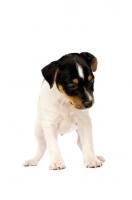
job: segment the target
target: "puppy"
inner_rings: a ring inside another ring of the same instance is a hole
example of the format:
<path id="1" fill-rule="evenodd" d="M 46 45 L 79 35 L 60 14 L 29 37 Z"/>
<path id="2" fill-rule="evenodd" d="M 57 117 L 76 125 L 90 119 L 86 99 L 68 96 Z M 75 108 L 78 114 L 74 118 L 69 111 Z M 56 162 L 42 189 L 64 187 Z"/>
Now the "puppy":
<path id="1" fill-rule="evenodd" d="M 53 170 L 66 168 L 58 143 L 57 138 L 58 134 L 62 135 L 71 131 L 76 130 L 78 137 L 77 143 L 81 150 L 82 151 L 84 163 L 86 167 L 100 167 L 105 160 L 100 156 L 96 156 L 94 152 L 92 138 L 92 127 L 91 120 L 88 114 L 88 110 L 94 103 L 94 98 L 93 94 L 94 90 L 94 77 L 93 72 L 95 72 L 97 68 L 97 59 L 91 54 L 87 52 L 83 52 L 79 54 L 75 53 L 68 54 L 62 57 L 58 60 L 51 63 L 42 69 L 42 74 L 44 78 L 41 88 L 40 96 L 38 102 L 38 114 L 35 126 L 35 136 L 38 144 L 38 148 L 35 156 L 31 159 L 26 161 L 23 166 L 36 166 L 44 154 L 47 147 L 49 152 L 50 160 L 49 169 Z"/>

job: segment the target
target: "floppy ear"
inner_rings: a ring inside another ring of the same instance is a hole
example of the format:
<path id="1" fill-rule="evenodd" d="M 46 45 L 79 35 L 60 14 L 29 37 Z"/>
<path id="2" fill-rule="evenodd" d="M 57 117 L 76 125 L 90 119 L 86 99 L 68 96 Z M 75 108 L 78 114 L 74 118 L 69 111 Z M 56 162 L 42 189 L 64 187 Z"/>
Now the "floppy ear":
<path id="1" fill-rule="evenodd" d="M 41 70 L 42 74 L 48 83 L 49 83 L 51 89 L 53 86 L 54 82 L 56 79 L 57 74 L 59 70 L 59 64 L 55 61 L 53 62 L 52 62 L 48 65 L 46 66 Z"/>
<path id="2" fill-rule="evenodd" d="M 81 52 L 80 55 L 82 55 L 86 60 L 91 67 L 93 72 L 95 72 L 97 70 L 97 66 L 98 62 L 96 57 L 93 55 L 87 52 Z"/>

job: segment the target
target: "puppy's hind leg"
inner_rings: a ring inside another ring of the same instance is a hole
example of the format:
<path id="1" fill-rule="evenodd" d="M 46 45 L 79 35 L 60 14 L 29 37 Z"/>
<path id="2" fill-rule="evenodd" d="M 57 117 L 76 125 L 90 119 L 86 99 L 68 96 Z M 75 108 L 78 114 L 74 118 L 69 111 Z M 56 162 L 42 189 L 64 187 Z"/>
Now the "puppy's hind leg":
<path id="1" fill-rule="evenodd" d="M 79 147 L 82 152 L 82 146 L 79 134 L 78 135 L 78 131 L 76 131 L 78 136 L 77 140 L 77 144 Z M 102 156 L 97 156 L 97 157 L 102 163 L 106 161 L 105 160 Z"/>
<path id="2" fill-rule="evenodd" d="M 78 132 L 77 133 L 78 137 L 77 140 L 77 144 L 79 147 L 82 152 L 82 146 L 80 138 Z M 105 159 L 101 156 L 97 156 L 97 157 L 101 162 L 105 162 Z"/>
<path id="3" fill-rule="evenodd" d="M 35 137 L 37 141 L 38 145 L 38 147 L 37 151 L 35 155 L 32 159 L 28 160 L 23 163 L 23 166 L 35 166 L 37 165 L 39 161 L 42 157 L 44 154 L 46 150 L 46 142 L 44 136 L 43 130 L 41 126 L 38 121 L 36 121 L 35 128 Z"/>

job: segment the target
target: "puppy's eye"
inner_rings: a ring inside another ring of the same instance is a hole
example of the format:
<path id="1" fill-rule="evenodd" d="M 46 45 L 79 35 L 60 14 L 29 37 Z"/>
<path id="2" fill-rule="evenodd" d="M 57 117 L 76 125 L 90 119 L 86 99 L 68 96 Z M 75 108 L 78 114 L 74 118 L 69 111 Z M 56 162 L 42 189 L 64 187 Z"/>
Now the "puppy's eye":
<path id="1" fill-rule="evenodd" d="M 67 87 L 72 90 L 76 89 L 77 87 L 77 85 L 72 83 L 70 84 L 68 84 Z"/>

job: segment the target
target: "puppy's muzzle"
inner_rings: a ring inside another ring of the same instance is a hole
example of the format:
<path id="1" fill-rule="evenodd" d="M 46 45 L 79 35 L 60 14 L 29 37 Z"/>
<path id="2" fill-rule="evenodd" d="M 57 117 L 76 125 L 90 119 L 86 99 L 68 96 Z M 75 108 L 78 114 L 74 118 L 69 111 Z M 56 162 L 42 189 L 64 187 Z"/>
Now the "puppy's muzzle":
<path id="1" fill-rule="evenodd" d="M 89 102 L 88 100 L 83 102 L 82 100 L 82 105 L 78 105 L 71 102 L 72 105 L 76 108 L 80 110 L 84 110 L 89 108 L 93 106 L 93 101 L 90 100 Z"/>

